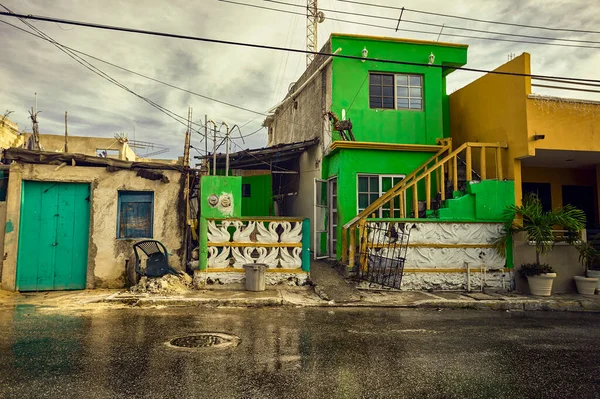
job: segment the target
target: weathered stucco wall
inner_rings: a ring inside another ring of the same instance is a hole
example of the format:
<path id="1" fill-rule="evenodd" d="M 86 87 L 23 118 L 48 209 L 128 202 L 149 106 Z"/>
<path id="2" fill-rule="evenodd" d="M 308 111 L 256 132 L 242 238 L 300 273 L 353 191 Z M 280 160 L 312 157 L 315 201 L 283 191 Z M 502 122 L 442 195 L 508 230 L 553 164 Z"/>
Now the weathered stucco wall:
<path id="1" fill-rule="evenodd" d="M 331 105 L 331 62 L 296 95 L 280 106 L 267 124 L 272 130 L 269 145 L 273 145 L 311 140 L 316 137 L 327 137 L 326 131 L 329 131 L 329 120 L 325 114 L 329 109 Z M 325 56 L 317 56 L 307 69 L 294 85 L 289 94 L 291 94 L 316 72 L 321 65 L 329 58 Z M 321 51 L 326 52 L 332 52 L 328 41 L 323 47 Z"/>
<path id="2" fill-rule="evenodd" d="M 445 290 L 467 290 L 470 285 L 471 290 L 489 289 L 500 290 L 509 288 L 511 278 L 505 267 L 506 259 L 497 253 L 490 243 L 502 233 L 502 223 L 421 222 L 406 221 L 406 222 L 393 222 L 393 227 L 399 232 L 410 230 L 410 239 L 406 254 L 402 284 L 402 289 L 411 290 L 424 290 L 428 289 Z M 388 252 L 382 257 L 390 259 L 402 254 L 385 248 L 380 250 L 370 249 L 371 253 Z M 375 233 L 369 236 L 370 242 L 382 243 L 382 238 Z M 389 229 L 389 222 L 375 222 L 383 229 Z"/>
<path id="3" fill-rule="evenodd" d="M 92 156 L 96 156 L 96 150 L 119 150 L 119 155 L 118 159 L 132 161 L 136 161 L 136 155 L 126 142 L 122 142 L 115 138 L 90 137 L 78 136 L 68 136 L 68 149 L 70 153 L 78 153 Z M 65 142 L 64 135 L 40 134 L 40 143 L 43 147 L 45 151 L 56 152 L 64 152 Z M 23 135 L 25 144 L 32 133 L 27 133 Z"/>
<path id="4" fill-rule="evenodd" d="M 19 136 L 18 128 L 17 124 L 7 119 L 0 116 L 0 148 L 4 149 L 9 148 L 14 145 L 15 142 Z"/>
<path id="5" fill-rule="evenodd" d="M 125 283 L 125 261 L 133 257 L 132 246 L 138 239 L 117 239 L 118 190 L 154 191 L 154 215 L 153 238 L 162 242 L 169 252 L 169 262 L 172 267 L 182 269 L 184 262 L 184 243 L 183 237 L 184 225 L 182 187 L 183 177 L 179 171 L 162 171 L 171 182 L 153 181 L 136 176 L 136 171 L 126 170 L 111 172 L 99 167 L 66 166 L 59 169 L 54 165 L 37 165 L 13 163 L 10 168 L 6 218 L 4 260 L 2 278 L 2 289 L 15 290 L 22 186 L 22 180 L 91 183 L 90 237 L 88 249 L 87 288 L 116 288 L 123 287 Z"/>
<path id="6" fill-rule="evenodd" d="M 314 182 L 315 178 L 321 178 L 321 169 L 324 152 L 331 142 L 331 126 L 328 118 L 325 114 L 331 107 L 331 92 L 332 72 L 330 62 L 303 90 L 278 109 L 272 118 L 270 126 L 271 135 L 269 145 L 309 140 L 318 137 L 320 142 L 306 151 L 299 157 L 297 186 L 295 188 L 297 195 L 285 197 L 277 215 L 309 218 L 313 222 L 313 212 Z M 300 87 L 323 63 L 328 58 L 323 56 L 317 56 L 314 61 L 298 80 L 295 84 L 295 88 Z M 323 47 L 321 51 L 332 52 L 328 41 Z"/>

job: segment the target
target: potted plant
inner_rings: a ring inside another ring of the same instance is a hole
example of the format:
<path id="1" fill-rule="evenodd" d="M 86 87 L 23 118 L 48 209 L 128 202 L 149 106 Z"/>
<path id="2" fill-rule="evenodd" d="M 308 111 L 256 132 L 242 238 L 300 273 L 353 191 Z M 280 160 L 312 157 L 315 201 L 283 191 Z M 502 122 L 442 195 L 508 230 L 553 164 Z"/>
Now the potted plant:
<path id="1" fill-rule="evenodd" d="M 504 234 L 496 242 L 496 250 L 505 255 L 507 242 L 515 233 L 524 232 L 529 242 L 535 246 L 536 259 L 534 263 L 525 264 L 521 265 L 520 274 L 527 278 L 530 289 L 532 295 L 547 296 L 551 294 L 552 284 L 556 274 L 550 265 L 541 263 L 539 257 L 553 248 L 556 238 L 553 232 L 555 226 L 561 226 L 569 232 L 568 237 L 578 236 L 579 232 L 584 228 L 586 219 L 584 212 L 570 205 L 556 208 L 550 211 L 544 211 L 541 201 L 536 195 L 528 195 L 523 200 L 522 205 L 511 205 L 507 207 L 505 214 Z"/>
<path id="2" fill-rule="evenodd" d="M 591 244 L 597 240 L 600 234 L 594 237 L 591 241 L 577 241 L 572 245 L 579 251 L 579 261 L 584 265 L 585 271 L 584 276 L 575 276 L 574 278 L 577 287 L 578 293 L 586 295 L 593 295 L 597 287 L 599 279 L 597 277 L 590 275 L 590 268 L 594 263 L 596 261 L 600 259 L 600 252 Z"/>

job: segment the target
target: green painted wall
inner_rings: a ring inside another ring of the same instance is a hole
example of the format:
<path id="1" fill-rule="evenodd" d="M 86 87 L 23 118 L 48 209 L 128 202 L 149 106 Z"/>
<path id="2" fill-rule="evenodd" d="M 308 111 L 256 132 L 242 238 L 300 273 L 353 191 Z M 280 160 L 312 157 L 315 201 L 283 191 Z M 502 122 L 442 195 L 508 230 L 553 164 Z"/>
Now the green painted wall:
<path id="1" fill-rule="evenodd" d="M 438 211 L 437 218 L 443 221 L 459 220 L 463 221 L 468 220 L 483 222 L 484 221 L 501 221 L 505 218 L 504 211 L 509 205 L 514 205 L 514 181 L 485 180 L 479 183 L 469 184 L 465 195 L 447 200 L 444 207 Z"/>
<path id="2" fill-rule="evenodd" d="M 407 175 L 431 157 L 434 153 L 423 152 L 364 150 L 344 150 L 336 151 L 326 158 L 323 167 L 323 178 L 338 177 L 338 227 L 337 236 L 341 237 L 342 226 L 357 215 L 357 174 L 402 174 Z M 425 193 L 424 182 L 421 182 L 418 188 L 420 199 L 424 199 Z M 341 255 L 341 240 L 337 242 L 337 253 Z M 408 201 L 413 199 L 409 192 Z"/>
<path id="3" fill-rule="evenodd" d="M 236 217 L 241 217 L 242 209 L 242 197 L 241 190 L 242 178 L 238 176 L 202 176 L 200 183 L 200 196 L 199 203 L 201 216 L 205 218 L 215 218 L 220 219 Z M 216 206 L 211 206 L 207 200 L 213 193 L 220 199 L 227 196 L 232 202 L 231 207 L 222 207 L 220 203 Z"/>
<path id="4" fill-rule="evenodd" d="M 250 197 L 242 196 L 242 217 L 261 216 L 273 216 L 272 183 L 272 177 L 270 173 L 266 175 L 244 176 L 242 178 L 242 185 L 248 184 L 250 187 Z"/>
<path id="5" fill-rule="evenodd" d="M 435 55 L 435 65 L 449 66 L 445 69 L 434 67 L 405 65 L 337 58 L 332 59 L 332 111 L 341 118 L 342 109 L 346 109 L 346 117 L 352 120 L 354 134 L 357 141 L 364 141 L 409 144 L 436 144 L 436 138 L 449 137 L 449 123 L 448 98 L 446 91 L 445 75 L 452 71 L 452 67 L 465 65 L 467 58 L 467 46 L 452 46 L 431 42 L 418 43 L 339 35 L 332 35 L 331 44 L 333 50 L 342 48 L 341 54 L 359 56 L 365 46 L 368 51 L 368 57 L 417 63 L 427 63 L 431 52 Z M 422 111 L 413 110 L 369 109 L 369 72 L 409 73 L 423 75 L 424 106 Z M 333 137 L 339 138 L 337 131 Z"/>

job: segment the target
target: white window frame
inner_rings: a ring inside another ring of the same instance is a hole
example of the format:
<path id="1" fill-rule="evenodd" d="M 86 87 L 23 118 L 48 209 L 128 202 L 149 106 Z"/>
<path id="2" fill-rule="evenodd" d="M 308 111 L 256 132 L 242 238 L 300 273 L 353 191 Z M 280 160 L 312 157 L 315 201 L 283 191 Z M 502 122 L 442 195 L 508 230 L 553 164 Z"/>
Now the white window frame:
<path id="1" fill-rule="evenodd" d="M 368 100 L 370 109 L 385 110 L 392 110 L 411 111 L 420 112 L 424 111 L 425 100 L 424 97 L 424 75 L 420 74 L 400 73 L 390 73 L 373 71 L 369 73 L 369 96 Z M 394 90 L 394 108 L 388 108 L 370 107 L 370 75 L 390 75 L 394 77 L 394 82 L 393 86 Z M 407 87 L 408 91 L 408 97 L 401 97 L 408 99 L 409 103 L 409 108 L 398 108 L 398 95 L 397 91 L 398 85 L 398 76 L 406 76 L 408 79 L 408 85 L 402 87 Z M 410 97 L 410 77 L 420 77 L 420 83 L 421 95 L 419 98 L 421 101 L 421 108 L 410 108 L 410 99 L 413 98 L 415 99 L 419 97 Z"/>
<path id="2" fill-rule="evenodd" d="M 399 178 L 402 180 L 407 176 L 404 174 L 387 174 L 365 173 L 358 173 L 356 179 L 356 203 L 357 215 L 359 212 L 360 207 L 359 200 L 359 177 L 378 177 L 379 197 L 381 197 L 385 193 L 382 188 L 382 182 L 383 178 Z M 378 212 L 379 212 L 378 217 L 382 218 L 383 209 L 380 208 Z M 393 214 L 389 216 L 393 219 Z"/>

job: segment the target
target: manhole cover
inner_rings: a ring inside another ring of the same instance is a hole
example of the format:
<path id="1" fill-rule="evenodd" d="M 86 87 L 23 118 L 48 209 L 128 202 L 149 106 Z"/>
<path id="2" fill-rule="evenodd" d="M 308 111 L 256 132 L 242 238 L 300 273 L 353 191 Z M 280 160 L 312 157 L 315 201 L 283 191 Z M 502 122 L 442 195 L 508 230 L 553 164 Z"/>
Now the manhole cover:
<path id="1" fill-rule="evenodd" d="M 192 335 L 180 337 L 173 339 L 166 344 L 173 347 L 193 349 L 200 348 L 219 348 L 237 346 L 240 340 L 237 336 L 221 333 L 201 333 Z"/>

